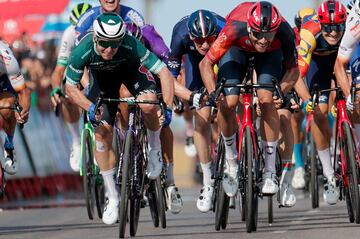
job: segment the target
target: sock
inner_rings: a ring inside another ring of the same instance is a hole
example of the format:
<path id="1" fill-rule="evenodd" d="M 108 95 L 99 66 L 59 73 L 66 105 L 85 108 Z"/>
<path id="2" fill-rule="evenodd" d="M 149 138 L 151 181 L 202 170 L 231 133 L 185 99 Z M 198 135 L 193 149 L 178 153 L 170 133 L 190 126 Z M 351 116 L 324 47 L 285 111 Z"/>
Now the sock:
<path id="1" fill-rule="evenodd" d="M 80 144 L 81 138 L 80 134 L 79 121 L 78 121 L 74 123 L 67 123 L 68 128 L 69 130 L 74 144 Z"/>
<path id="2" fill-rule="evenodd" d="M 116 168 L 112 168 L 112 169 L 104 171 L 101 171 L 102 176 L 104 180 L 104 184 L 105 188 L 108 193 L 108 197 L 113 199 L 118 200 L 119 199 L 119 195 L 117 190 L 116 188 L 115 181 L 114 177 L 115 177 Z"/>
<path id="3" fill-rule="evenodd" d="M 173 185 L 174 185 L 174 177 L 173 170 L 174 164 L 172 163 L 168 163 L 167 166 L 166 177 L 165 184 L 166 186 Z"/>
<path id="4" fill-rule="evenodd" d="M 7 135 L 5 139 L 4 145 L 4 149 L 14 149 L 13 141 L 13 137 L 15 136 L 12 135 Z"/>
<path id="5" fill-rule="evenodd" d="M 301 167 L 304 168 L 304 163 L 302 158 L 302 154 L 303 144 L 301 143 L 297 144 L 294 144 L 294 152 L 295 164 L 295 168 Z"/>
<path id="6" fill-rule="evenodd" d="M 292 170 L 292 160 L 290 159 L 282 159 L 282 173 L 280 181 L 280 185 L 281 184 L 285 182 L 286 183 L 290 183 L 292 178 L 292 174 L 291 176 Z"/>
<path id="7" fill-rule="evenodd" d="M 237 163 L 237 156 L 238 158 L 236 139 L 236 134 L 233 135 L 229 137 L 226 137 L 223 135 L 225 146 L 225 157 L 230 165 L 231 166 L 235 166 Z"/>
<path id="8" fill-rule="evenodd" d="M 323 173 L 325 177 L 329 180 L 334 176 L 334 170 L 331 164 L 330 155 L 330 149 L 328 148 L 324 150 L 318 150 L 318 155 L 320 159 L 323 169 Z"/>
<path id="9" fill-rule="evenodd" d="M 192 119 L 190 120 L 185 120 L 185 131 L 186 137 L 193 137 L 194 133 L 193 119 L 192 121 Z"/>
<path id="10" fill-rule="evenodd" d="M 154 131 L 147 129 L 148 134 L 148 138 L 149 152 L 152 149 L 161 149 L 160 135 L 161 127 L 156 131 Z"/>
<path id="11" fill-rule="evenodd" d="M 212 179 L 211 178 L 212 174 L 212 170 L 211 169 L 212 165 L 211 161 L 207 163 L 202 163 L 200 162 L 201 167 L 203 172 L 203 185 L 206 186 L 213 186 L 214 183 Z"/>
<path id="12" fill-rule="evenodd" d="M 275 165 L 276 153 L 276 149 L 278 141 L 277 140 L 273 142 L 262 141 L 265 158 L 264 156 L 265 164 L 265 172 L 271 172 L 275 173 L 276 171 Z"/>

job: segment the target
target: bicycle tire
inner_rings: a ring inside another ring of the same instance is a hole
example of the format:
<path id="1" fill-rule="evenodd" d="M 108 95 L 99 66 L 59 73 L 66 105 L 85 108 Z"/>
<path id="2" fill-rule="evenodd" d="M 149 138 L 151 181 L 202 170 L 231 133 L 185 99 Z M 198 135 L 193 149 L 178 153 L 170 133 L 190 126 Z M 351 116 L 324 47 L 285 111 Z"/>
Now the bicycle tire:
<path id="1" fill-rule="evenodd" d="M 91 221 L 94 217 L 95 201 L 95 182 L 93 176 L 93 171 L 94 165 L 93 160 L 94 160 L 91 140 L 91 136 L 88 130 L 85 129 L 83 133 L 82 142 L 81 141 L 82 149 L 82 172 L 83 184 L 84 194 L 86 206 L 88 217 Z"/>
<path id="2" fill-rule="evenodd" d="M 100 181 L 101 179 L 101 182 L 95 182 L 95 199 L 98 216 L 101 220 L 102 217 L 105 203 L 105 187 L 103 183 L 102 178 L 97 178 L 96 181 L 98 180 Z M 97 177 L 102 177 L 99 175 L 97 175 Z"/>
<path id="3" fill-rule="evenodd" d="M 310 137 L 310 188 L 311 204 L 314 209 L 319 207 L 319 188 L 317 164 L 316 149 L 314 140 L 311 134 Z"/>
<path id="4" fill-rule="evenodd" d="M 229 198 L 226 194 L 225 196 L 225 200 L 223 206 L 224 207 L 223 212 L 223 216 L 221 222 L 221 227 L 223 230 L 226 229 L 228 222 L 227 224 L 228 220 L 229 210 L 230 196 Z"/>
<path id="5" fill-rule="evenodd" d="M 167 227 L 166 222 L 166 212 L 165 214 L 166 208 L 165 198 L 164 189 L 161 180 L 161 175 L 155 180 L 155 185 L 156 199 L 158 211 L 159 219 L 161 226 L 164 230 Z"/>
<path id="6" fill-rule="evenodd" d="M 155 183 L 155 181 L 151 181 L 150 186 L 147 193 L 149 206 L 150 214 L 155 228 L 159 227 L 159 217 L 156 200 Z"/>
<path id="7" fill-rule="evenodd" d="M 273 196 L 269 196 L 267 197 L 268 201 L 267 203 L 268 207 L 268 223 L 271 224 L 272 224 L 274 219 L 273 218 Z"/>
<path id="8" fill-rule="evenodd" d="M 136 172 L 138 173 L 135 176 L 135 172 L 132 176 L 132 180 L 131 188 L 132 196 L 130 202 L 130 214 L 129 218 L 130 228 L 130 236 L 135 236 L 137 231 L 140 215 L 140 210 L 143 197 L 143 191 L 142 193 L 143 183 L 143 178 L 144 174 L 143 167 L 143 162 L 144 162 L 142 153 L 138 152 L 139 147 L 140 146 L 136 145 L 136 149 L 134 155 L 138 155 L 134 157 L 134 161 L 133 165 L 134 169 L 137 168 Z"/>
<path id="9" fill-rule="evenodd" d="M 344 193 L 347 209 L 349 218 L 349 222 L 352 223 L 356 220 L 355 219 L 352 206 L 350 197 L 350 193 L 348 188 L 344 188 Z"/>
<path id="10" fill-rule="evenodd" d="M 215 187 L 214 187 L 216 191 L 215 194 L 214 204 L 213 206 L 215 214 L 215 230 L 218 231 L 222 228 L 226 228 L 227 220 L 227 218 L 225 214 L 226 207 L 227 205 L 228 208 L 228 202 L 226 206 L 226 199 L 227 197 L 222 185 L 222 181 L 224 165 L 225 155 L 224 156 L 225 151 L 222 137 L 220 134 L 217 147 L 216 161 L 215 164 Z"/>
<path id="11" fill-rule="evenodd" d="M 255 214 L 257 214 L 257 198 L 255 186 L 256 180 L 254 180 L 253 163 L 253 155 L 254 157 L 252 139 L 250 129 L 249 127 L 246 127 L 245 132 L 245 151 L 246 173 L 246 187 L 245 191 L 246 199 L 245 205 L 246 221 L 246 228 L 248 233 L 253 232 L 251 231 L 256 231 L 257 223 L 257 218 Z"/>
<path id="12" fill-rule="evenodd" d="M 356 224 L 360 224 L 360 206 L 359 183 L 359 170 L 355 155 L 356 149 L 355 151 L 355 146 L 353 140 L 351 130 L 349 124 L 345 122 L 342 126 L 345 138 L 344 145 L 346 164 L 346 175 L 348 179 L 349 185 L 350 200 Z"/>
<path id="13" fill-rule="evenodd" d="M 133 150 L 132 152 L 133 142 L 133 132 L 129 130 L 126 135 L 124 150 L 122 167 L 121 180 L 121 195 L 119 210 L 119 236 L 120 238 L 124 238 L 126 227 L 128 207 L 129 195 L 130 190 L 129 189 L 129 183 L 131 171 L 132 156 Z"/>

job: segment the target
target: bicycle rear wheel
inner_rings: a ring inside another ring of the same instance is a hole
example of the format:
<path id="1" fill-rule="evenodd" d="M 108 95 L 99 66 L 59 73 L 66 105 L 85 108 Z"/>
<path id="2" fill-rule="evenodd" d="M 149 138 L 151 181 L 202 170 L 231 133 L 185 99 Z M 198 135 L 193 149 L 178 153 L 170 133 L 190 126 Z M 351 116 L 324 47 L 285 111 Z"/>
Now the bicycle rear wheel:
<path id="1" fill-rule="evenodd" d="M 349 189 L 351 205 L 356 224 L 360 224 L 360 208 L 359 181 L 359 170 L 358 165 L 356 159 L 356 151 L 352 136 L 350 127 L 348 123 L 344 123 L 342 125 L 345 138 L 344 145 L 344 150 L 346 162 L 346 174 L 349 184 Z"/>
<path id="2" fill-rule="evenodd" d="M 133 132 L 128 130 L 125 141 L 124 152 L 122 161 L 121 186 L 121 196 L 119 210 L 119 236 L 120 238 L 124 238 L 126 227 L 127 215 L 128 209 L 128 205 L 130 190 L 130 182 L 129 182 L 131 175 L 131 166 L 133 158 Z"/>
<path id="3" fill-rule="evenodd" d="M 250 129 L 249 127 L 246 127 L 245 132 L 245 156 L 246 178 L 245 201 L 246 199 L 245 206 L 246 228 L 248 233 L 253 232 L 251 231 L 256 231 L 257 225 L 257 200 L 256 183 L 256 179 L 253 165 L 253 161 L 255 157 Z"/>
<path id="4" fill-rule="evenodd" d="M 86 129 L 85 129 L 83 133 L 82 142 L 81 141 L 82 149 L 82 172 L 83 184 L 84 194 L 86 205 L 88 217 L 91 221 L 94 217 L 95 199 L 95 181 L 93 176 L 94 164 L 93 150 L 92 145 L 90 132 Z"/>

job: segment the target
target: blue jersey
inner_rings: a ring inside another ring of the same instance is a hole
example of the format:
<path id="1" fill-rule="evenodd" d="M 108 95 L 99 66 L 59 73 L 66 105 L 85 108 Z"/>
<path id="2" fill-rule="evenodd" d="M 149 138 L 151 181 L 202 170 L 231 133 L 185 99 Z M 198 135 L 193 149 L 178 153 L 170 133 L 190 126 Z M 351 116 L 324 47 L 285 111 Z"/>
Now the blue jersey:
<path id="1" fill-rule="evenodd" d="M 171 41 L 169 58 L 167 63 L 170 70 L 175 78 L 179 75 L 181 67 L 182 56 L 186 54 L 193 56 L 198 59 L 202 59 L 203 57 L 196 49 L 194 43 L 190 38 L 188 29 L 187 25 L 189 17 L 188 15 L 182 19 L 174 26 Z M 213 13 L 217 19 L 217 32 L 218 34 L 225 25 L 225 19 L 217 14 Z M 196 64 L 195 62 L 191 64 Z M 197 67 L 199 66 L 194 66 Z"/>
<path id="2" fill-rule="evenodd" d="M 76 46 L 80 41 L 88 32 L 92 30 L 92 26 L 95 19 L 102 13 L 103 13 L 101 6 L 97 6 L 90 9 L 82 15 L 77 24 L 75 28 L 77 38 L 76 41 Z M 132 22 L 136 24 L 141 27 L 145 24 L 144 18 L 143 17 L 140 13 L 133 9 L 129 7 L 124 5 L 120 5 L 120 11 L 116 13 L 119 14 L 125 22 Z"/>

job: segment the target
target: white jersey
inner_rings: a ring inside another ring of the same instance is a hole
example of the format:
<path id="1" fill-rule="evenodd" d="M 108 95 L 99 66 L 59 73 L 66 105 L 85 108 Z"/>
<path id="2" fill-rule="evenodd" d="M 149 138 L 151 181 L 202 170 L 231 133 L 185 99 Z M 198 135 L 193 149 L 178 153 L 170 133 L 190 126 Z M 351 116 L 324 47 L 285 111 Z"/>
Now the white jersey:
<path id="1" fill-rule="evenodd" d="M 60 47 L 57 59 L 57 65 L 60 65 L 66 67 L 73 48 L 74 48 L 75 44 L 76 37 L 75 26 L 71 25 L 64 31 L 64 32 L 62 36 Z"/>
<path id="2" fill-rule="evenodd" d="M 356 10 L 356 7 L 354 6 L 347 17 L 345 33 L 344 33 L 338 52 L 338 57 L 344 58 L 350 60 L 352 54 L 356 46 L 360 39 L 360 19 L 359 14 Z M 354 4 L 359 4 L 358 1 Z"/>
<path id="3" fill-rule="evenodd" d="M 13 88 L 16 92 L 18 92 L 27 87 L 26 86 L 25 81 L 20 69 L 18 62 L 13 54 L 13 53 L 7 44 L 1 41 L 0 42 L 0 76 L 8 75 L 7 76 Z"/>

